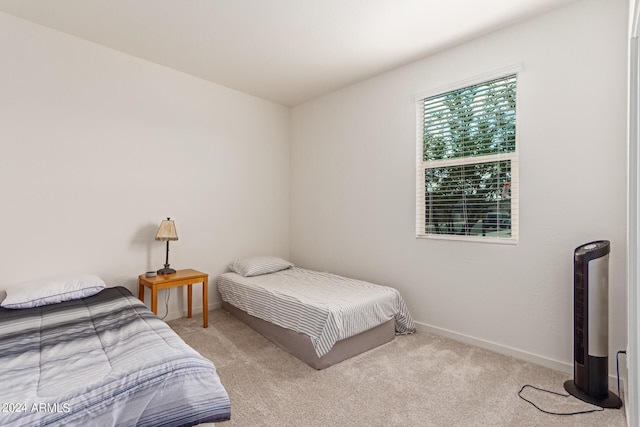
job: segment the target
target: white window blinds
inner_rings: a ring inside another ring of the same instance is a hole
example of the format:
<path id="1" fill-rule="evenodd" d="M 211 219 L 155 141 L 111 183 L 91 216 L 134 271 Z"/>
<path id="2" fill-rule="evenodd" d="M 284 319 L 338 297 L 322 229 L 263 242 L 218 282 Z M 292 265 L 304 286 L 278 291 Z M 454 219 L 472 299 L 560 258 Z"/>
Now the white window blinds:
<path id="1" fill-rule="evenodd" d="M 516 135 L 516 91 L 517 75 L 512 73 L 418 100 L 419 125 L 417 147 L 417 198 L 416 233 L 418 237 L 427 237 L 516 243 L 518 238 L 518 173 Z"/>

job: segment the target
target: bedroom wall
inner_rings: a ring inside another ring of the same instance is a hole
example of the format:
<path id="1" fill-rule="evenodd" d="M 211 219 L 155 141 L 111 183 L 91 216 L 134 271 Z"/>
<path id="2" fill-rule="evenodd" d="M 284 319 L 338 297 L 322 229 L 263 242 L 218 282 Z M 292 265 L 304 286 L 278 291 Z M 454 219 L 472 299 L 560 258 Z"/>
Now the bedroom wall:
<path id="1" fill-rule="evenodd" d="M 330 271 L 399 288 L 420 327 L 572 373 L 573 314 L 573 250 L 583 243 L 604 238 L 611 241 L 610 280 L 610 373 L 615 376 L 615 351 L 626 348 L 626 36 L 628 3 L 624 0 L 586 0 L 446 50 L 435 55 L 298 106 L 291 111 L 291 259 L 300 266 Z M 523 66 L 519 76 L 520 236 L 518 246 L 422 239 L 415 239 L 415 95 L 518 63 Z"/>
<path id="2" fill-rule="evenodd" d="M 288 257 L 289 195 L 289 110 L 290 109 L 0 13 L 0 224 L 2 272 L 0 290 L 20 281 L 86 272 L 100 275 L 110 286 L 123 285 L 136 293 L 137 274 L 163 267 L 165 244 L 153 240 L 161 220 L 168 216 L 175 218 L 179 241 L 170 243 L 170 265 L 175 268 L 194 268 L 210 273 L 210 306 L 219 302 L 214 279 L 236 257 L 266 253 Z M 169 318 L 182 315 L 185 290 L 172 291 Z M 200 286 L 194 288 L 194 311 L 201 311 Z M 163 294 L 158 314 L 165 313 Z"/>

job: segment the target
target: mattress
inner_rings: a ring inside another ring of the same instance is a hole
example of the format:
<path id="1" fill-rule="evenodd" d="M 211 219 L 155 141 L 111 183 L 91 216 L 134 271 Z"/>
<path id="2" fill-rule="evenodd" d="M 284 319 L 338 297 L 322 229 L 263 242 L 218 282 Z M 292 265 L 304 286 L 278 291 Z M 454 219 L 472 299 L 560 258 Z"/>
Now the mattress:
<path id="1" fill-rule="evenodd" d="M 232 272 L 222 274 L 217 281 L 222 300 L 250 315 L 284 328 L 308 335 L 319 358 L 328 353 L 336 342 L 359 334 L 393 319 L 396 335 L 415 332 L 415 326 L 403 298 L 396 289 L 332 274 L 294 267 L 274 273 L 251 277 L 245 277 Z"/>
<path id="2" fill-rule="evenodd" d="M 190 347 L 124 287 L 106 289 L 91 297 L 35 308 L 18 310 L 0 309 L 0 426 L 85 426 L 89 425 L 112 426 L 188 426 L 230 420 L 230 401 L 213 364 Z"/>
<path id="3" fill-rule="evenodd" d="M 246 324 L 282 349 L 304 362 L 314 369 L 322 370 L 355 356 L 395 340 L 395 320 L 390 320 L 378 326 L 356 335 L 336 342 L 329 352 L 320 357 L 316 353 L 309 336 L 305 334 L 281 327 L 274 324 L 250 315 L 243 311 L 223 301 L 222 308 Z"/>

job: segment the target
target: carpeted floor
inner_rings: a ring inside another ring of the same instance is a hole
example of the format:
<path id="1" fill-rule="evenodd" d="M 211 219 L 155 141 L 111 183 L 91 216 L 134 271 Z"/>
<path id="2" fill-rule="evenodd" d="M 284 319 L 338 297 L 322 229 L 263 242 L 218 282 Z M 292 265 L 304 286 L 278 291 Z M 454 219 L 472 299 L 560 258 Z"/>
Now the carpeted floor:
<path id="1" fill-rule="evenodd" d="M 209 328 L 203 329 L 201 316 L 170 321 L 169 325 L 190 345 L 214 363 L 231 400 L 232 420 L 218 425 L 223 426 L 324 426 L 542 426 L 619 427 L 626 426 L 624 409 L 569 416 L 548 415 L 539 411 L 516 395 L 523 385 L 528 384 L 563 393 L 563 382 L 571 376 L 513 358 L 431 334 L 420 332 L 406 336 L 399 336 L 389 343 L 324 370 L 317 371 L 285 352 L 222 310 L 214 310 L 209 313 Z M 594 407 L 572 397 L 555 396 L 527 388 L 522 394 L 544 409 L 559 412 L 583 411 Z"/>

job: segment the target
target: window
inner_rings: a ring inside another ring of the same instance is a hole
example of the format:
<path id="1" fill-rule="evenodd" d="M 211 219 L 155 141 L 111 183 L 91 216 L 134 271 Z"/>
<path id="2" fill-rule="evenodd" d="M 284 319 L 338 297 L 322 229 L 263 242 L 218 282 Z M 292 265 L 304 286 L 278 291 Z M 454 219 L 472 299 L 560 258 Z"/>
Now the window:
<path id="1" fill-rule="evenodd" d="M 512 243 L 516 243 L 518 238 L 518 172 L 516 136 L 516 90 L 517 74 L 511 72 L 439 94 L 418 97 L 417 180 L 417 196 L 416 237 L 425 237 Z"/>

